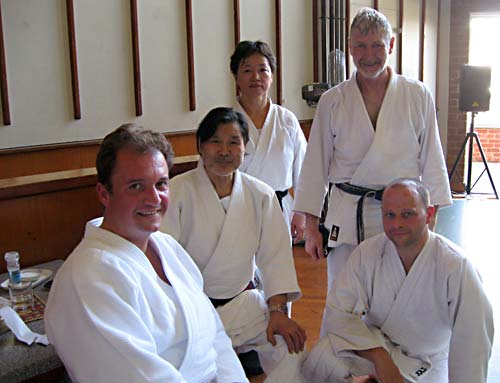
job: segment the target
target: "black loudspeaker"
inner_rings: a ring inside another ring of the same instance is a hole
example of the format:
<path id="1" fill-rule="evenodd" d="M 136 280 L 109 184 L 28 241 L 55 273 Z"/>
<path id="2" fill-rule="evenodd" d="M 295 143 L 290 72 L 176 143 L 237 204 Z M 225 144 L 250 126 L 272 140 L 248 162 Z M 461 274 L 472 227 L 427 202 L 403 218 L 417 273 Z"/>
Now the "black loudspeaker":
<path id="1" fill-rule="evenodd" d="M 459 110 L 467 112 L 489 111 L 490 97 L 491 67 L 483 66 L 477 66 L 463 65 L 461 69 L 460 84 L 460 89 Z"/>

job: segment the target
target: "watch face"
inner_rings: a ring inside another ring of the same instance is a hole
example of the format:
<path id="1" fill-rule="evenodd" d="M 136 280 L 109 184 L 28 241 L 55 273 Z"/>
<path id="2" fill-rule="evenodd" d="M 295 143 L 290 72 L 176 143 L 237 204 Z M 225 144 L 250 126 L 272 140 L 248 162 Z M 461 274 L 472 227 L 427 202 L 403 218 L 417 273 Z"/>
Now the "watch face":
<path id="1" fill-rule="evenodd" d="M 287 304 L 282 304 L 284 305 L 273 305 L 269 306 L 269 312 L 277 311 L 288 315 L 288 308 Z"/>

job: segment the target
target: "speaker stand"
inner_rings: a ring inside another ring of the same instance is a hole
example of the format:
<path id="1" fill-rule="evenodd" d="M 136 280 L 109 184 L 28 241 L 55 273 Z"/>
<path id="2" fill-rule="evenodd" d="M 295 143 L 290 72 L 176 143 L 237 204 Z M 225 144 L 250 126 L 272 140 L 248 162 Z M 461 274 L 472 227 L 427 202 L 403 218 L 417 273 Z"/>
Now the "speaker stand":
<path id="1" fill-rule="evenodd" d="M 462 157 L 467 143 L 469 144 L 468 149 L 468 159 L 467 178 L 467 182 L 464 186 L 466 195 L 470 195 L 474 187 L 484 173 L 486 171 L 496 199 L 499 199 L 492 176 L 489 169 L 488 163 L 483 150 L 478 134 L 474 132 L 474 119 L 477 112 L 471 112 L 471 118 L 470 129 L 463 142 L 461 148 L 453 165 L 449 178 L 450 184 L 453 176 Z M 478 178 L 476 180 L 472 186 L 471 184 L 472 176 L 473 148 L 474 140 L 475 140 L 480 152 L 483 164 L 485 168 Z"/>

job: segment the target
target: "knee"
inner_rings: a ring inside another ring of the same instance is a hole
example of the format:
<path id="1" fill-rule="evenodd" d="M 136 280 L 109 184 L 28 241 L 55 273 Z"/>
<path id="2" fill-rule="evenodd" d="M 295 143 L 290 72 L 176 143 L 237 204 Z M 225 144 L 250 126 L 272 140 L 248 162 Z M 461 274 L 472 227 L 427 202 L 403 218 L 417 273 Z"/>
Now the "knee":
<path id="1" fill-rule="evenodd" d="M 309 354 L 303 365 L 303 374 L 307 381 L 318 383 L 338 383 L 351 382 L 350 377 L 351 375 L 348 369 L 339 358 L 336 357 L 330 345 L 328 337 L 323 337 L 314 347 Z"/>

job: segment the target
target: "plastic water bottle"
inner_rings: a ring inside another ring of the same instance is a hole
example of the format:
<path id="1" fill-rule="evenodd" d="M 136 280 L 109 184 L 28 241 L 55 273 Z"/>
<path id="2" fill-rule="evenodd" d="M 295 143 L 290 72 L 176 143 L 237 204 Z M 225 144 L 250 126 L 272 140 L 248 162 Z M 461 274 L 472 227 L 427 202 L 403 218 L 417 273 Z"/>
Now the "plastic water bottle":
<path id="1" fill-rule="evenodd" d="M 7 265 L 7 272 L 8 270 L 10 284 L 16 285 L 21 283 L 21 276 L 19 260 L 19 253 L 16 251 L 10 251 L 5 254 L 4 258 Z"/>

